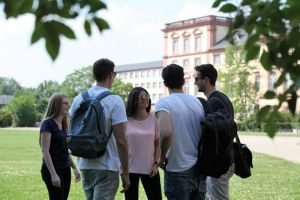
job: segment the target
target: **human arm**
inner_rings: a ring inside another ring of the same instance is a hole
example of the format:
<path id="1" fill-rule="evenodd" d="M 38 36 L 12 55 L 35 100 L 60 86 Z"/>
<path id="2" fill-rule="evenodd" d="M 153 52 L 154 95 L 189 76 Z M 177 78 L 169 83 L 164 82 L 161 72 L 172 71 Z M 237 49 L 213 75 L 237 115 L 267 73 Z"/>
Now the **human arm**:
<path id="1" fill-rule="evenodd" d="M 127 141 L 125 135 L 126 123 L 120 123 L 112 126 L 113 128 L 114 138 L 115 136 L 120 162 L 121 162 L 122 174 L 121 174 L 123 190 L 120 192 L 124 192 L 128 190 L 130 185 L 128 167 L 128 148 Z"/>
<path id="2" fill-rule="evenodd" d="M 73 160 L 71 155 L 69 155 L 69 157 L 70 165 L 73 171 L 75 178 L 75 182 L 76 182 L 80 181 L 81 177 L 79 172 Z"/>
<path id="3" fill-rule="evenodd" d="M 159 165 L 160 167 L 164 167 L 166 159 L 166 154 L 170 146 L 172 138 L 173 131 L 172 124 L 171 114 L 165 111 L 160 111 L 155 114 L 158 120 L 160 128 L 160 154 Z"/>
<path id="4" fill-rule="evenodd" d="M 43 157 L 44 160 L 49 172 L 51 176 L 51 180 L 54 187 L 61 187 L 61 181 L 55 170 L 50 154 L 49 149 L 50 149 L 51 137 L 51 133 L 47 132 L 42 132 L 41 135 L 41 145 Z"/>
<path id="5" fill-rule="evenodd" d="M 158 162 L 160 158 L 160 154 L 159 137 L 160 135 L 159 130 L 160 132 L 158 121 L 159 120 L 155 119 L 155 130 L 154 147 L 154 162 L 152 168 L 151 174 L 150 175 L 151 177 L 155 176 L 158 172 L 159 163 Z"/>

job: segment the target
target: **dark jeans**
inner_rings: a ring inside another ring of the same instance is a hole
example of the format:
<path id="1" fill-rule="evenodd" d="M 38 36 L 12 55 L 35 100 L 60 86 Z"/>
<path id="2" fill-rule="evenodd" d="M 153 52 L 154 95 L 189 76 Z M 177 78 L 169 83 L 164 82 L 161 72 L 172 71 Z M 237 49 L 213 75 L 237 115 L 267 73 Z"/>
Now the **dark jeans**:
<path id="1" fill-rule="evenodd" d="M 204 177 L 198 173 L 197 168 L 196 166 L 192 167 L 192 168 L 185 171 L 179 172 L 171 172 L 165 171 L 164 182 L 165 194 L 168 200 L 204 200 L 205 198 L 205 190 L 203 190 L 200 184 L 205 184 Z"/>
<path id="2" fill-rule="evenodd" d="M 138 193 L 139 183 L 139 179 L 141 179 L 143 186 L 147 196 L 148 200 L 162 200 L 162 195 L 161 191 L 160 178 L 159 173 L 153 177 L 151 177 L 148 175 L 142 174 L 138 174 L 130 173 L 129 175 L 130 181 L 130 185 L 129 190 L 125 192 L 125 199 L 128 200 L 138 200 Z"/>
<path id="3" fill-rule="evenodd" d="M 54 169 L 57 171 L 56 172 L 60 178 L 61 182 L 61 188 L 54 187 L 52 184 L 51 177 L 49 170 L 48 171 L 47 167 L 43 166 L 41 170 L 41 172 L 42 178 L 46 185 L 48 190 L 49 198 L 51 200 L 67 200 L 68 198 L 70 187 L 71 176 L 71 172 L 70 167 L 66 168 L 58 169 Z"/>

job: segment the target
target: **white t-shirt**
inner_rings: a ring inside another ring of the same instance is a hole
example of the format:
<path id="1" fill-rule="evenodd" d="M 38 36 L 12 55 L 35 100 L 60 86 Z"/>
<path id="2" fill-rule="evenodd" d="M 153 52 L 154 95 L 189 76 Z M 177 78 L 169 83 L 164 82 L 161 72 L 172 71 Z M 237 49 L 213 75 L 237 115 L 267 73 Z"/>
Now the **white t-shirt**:
<path id="1" fill-rule="evenodd" d="M 116 143 L 115 137 L 112 133 L 108 142 L 106 150 L 103 156 L 99 157 L 100 158 L 92 159 L 78 158 L 78 165 L 79 169 L 99 169 L 115 171 L 120 171 L 120 163 Z M 106 123 L 108 130 L 108 135 L 110 132 L 111 126 L 114 125 L 127 122 L 127 118 L 126 113 L 125 106 L 122 100 L 119 96 L 115 95 L 110 95 L 101 100 L 101 103 L 104 108 L 106 119 Z M 96 97 L 101 93 L 109 89 L 102 87 L 98 86 L 94 86 L 88 89 L 89 97 Z M 72 116 L 76 109 L 83 99 L 80 93 L 74 99 L 70 109 L 70 115 Z"/>
<path id="2" fill-rule="evenodd" d="M 204 117 L 204 111 L 202 105 L 198 99 L 190 95 L 183 93 L 172 93 L 172 94 L 159 100 L 155 106 L 155 112 L 163 111 L 167 112 L 171 115 L 173 132 L 172 133 L 172 138 L 170 147 L 168 150 L 167 155 L 168 163 L 165 170 L 172 172 L 179 172 L 187 170 L 194 166 L 196 164 L 198 155 L 198 146 L 199 142 L 202 132 L 200 122 Z"/>

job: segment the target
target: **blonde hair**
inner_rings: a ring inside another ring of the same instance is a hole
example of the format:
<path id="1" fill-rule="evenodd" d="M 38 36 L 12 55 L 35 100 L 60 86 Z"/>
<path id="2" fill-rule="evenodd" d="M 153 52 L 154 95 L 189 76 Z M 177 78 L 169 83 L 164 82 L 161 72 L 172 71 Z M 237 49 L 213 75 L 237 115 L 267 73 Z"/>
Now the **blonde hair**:
<path id="1" fill-rule="evenodd" d="M 60 114 L 63 101 L 63 97 L 64 98 L 70 99 L 69 98 L 66 94 L 60 93 L 54 93 L 51 97 L 48 103 L 48 104 L 44 117 L 44 119 L 48 119 L 49 118 L 53 119 L 59 116 L 59 114 Z M 69 124 L 68 115 L 64 117 L 62 121 L 62 129 L 66 131 L 68 130 L 69 126 Z"/>
<path id="2" fill-rule="evenodd" d="M 60 93 L 54 93 L 50 98 L 48 103 L 46 111 L 44 116 L 44 120 L 47 119 L 53 119 L 59 116 L 59 114 L 60 114 L 63 102 L 64 97 L 65 98 L 69 99 L 69 98 L 66 94 Z M 62 123 L 62 128 L 64 131 L 68 131 L 69 127 L 69 115 L 67 115 L 63 118 Z M 41 141 L 39 138 L 39 142 L 41 145 Z"/>

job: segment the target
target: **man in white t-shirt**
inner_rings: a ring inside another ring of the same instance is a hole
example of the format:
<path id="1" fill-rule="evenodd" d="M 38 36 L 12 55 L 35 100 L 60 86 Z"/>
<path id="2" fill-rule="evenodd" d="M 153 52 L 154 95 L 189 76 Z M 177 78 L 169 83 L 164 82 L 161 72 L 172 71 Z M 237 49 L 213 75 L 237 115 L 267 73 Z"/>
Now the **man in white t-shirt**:
<path id="1" fill-rule="evenodd" d="M 158 101 L 155 106 L 155 113 L 159 121 L 160 129 L 161 154 L 159 164 L 161 167 L 165 167 L 165 175 L 164 179 L 165 189 L 165 194 L 169 200 L 181 200 L 204 199 L 205 195 L 205 191 L 198 192 L 199 183 L 203 177 L 197 172 L 198 145 L 202 132 L 200 122 L 204 117 L 204 111 L 201 103 L 196 97 L 183 93 L 184 77 L 184 72 L 182 67 L 176 64 L 172 64 L 165 67 L 162 72 L 162 77 L 164 81 L 164 85 L 168 88 L 169 96 L 163 98 Z"/>
<path id="2" fill-rule="evenodd" d="M 113 133 L 109 139 L 104 155 L 95 159 L 78 158 L 78 165 L 82 175 L 82 184 L 87 200 L 99 199 L 114 200 L 119 184 L 119 177 L 120 163 L 122 170 L 121 178 L 123 185 L 123 189 L 124 191 L 128 190 L 130 183 L 128 169 L 128 148 L 125 134 L 127 118 L 126 113 L 125 106 L 121 98 L 116 95 L 109 95 L 101 100 L 101 103 L 104 108 L 106 119 L 106 123 L 109 135 L 111 128 L 113 129 Z M 114 63 L 108 59 L 100 59 L 93 64 L 93 76 L 97 84 L 88 89 L 88 93 L 90 97 L 95 97 L 111 88 L 116 72 L 114 72 Z M 83 99 L 80 93 L 74 100 L 70 109 L 70 115 L 72 116 L 76 109 Z"/>

